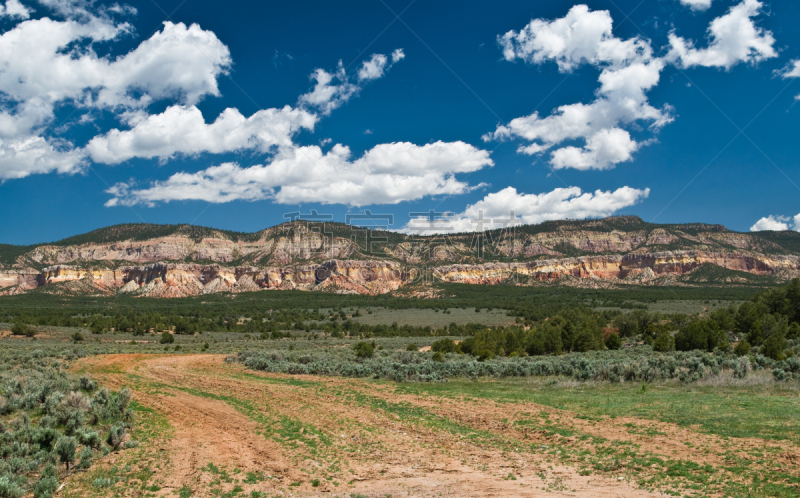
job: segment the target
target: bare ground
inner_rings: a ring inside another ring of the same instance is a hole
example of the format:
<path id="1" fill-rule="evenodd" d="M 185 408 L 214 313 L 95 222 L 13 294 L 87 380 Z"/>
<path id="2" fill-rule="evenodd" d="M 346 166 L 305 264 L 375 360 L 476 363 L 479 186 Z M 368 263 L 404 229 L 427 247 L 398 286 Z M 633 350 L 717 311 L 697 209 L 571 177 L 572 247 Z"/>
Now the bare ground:
<path id="1" fill-rule="evenodd" d="M 358 493 L 369 496 L 583 496 L 616 497 L 664 496 L 630 481 L 632 473 L 640 477 L 664 471 L 658 465 L 590 471 L 584 461 L 604 449 L 621 445 L 652 457 L 723 467 L 732 454 L 747 459 L 750 450 L 771 445 L 777 449 L 774 466 L 797 466 L 800 456 L 794 445 L 758 440 L 737 440 L 733 448 L 730 441 L 666 423 L 627 418 L 592 420 L 579 419 L 577 414 L 530 403 L 499 403 L 485 400 L 400 394 L 389 386 L 363 380 L 256 373 L 226 362 L 223 355 L 152 356 L 142 355 L 109 355 L 82 359 L 77 366 L 113 388 L 130 387 L 137 401 L 165 416 L 172 428 L 169 437 L 147 442 L 165 463 L 157 477 L 163 496 L 187 485 L 195 496 L 208 496 L 240 486 L 245 493 L 255 491 L 309 495 Z M 259 476 L 256 482 L 227 481 L 209 470 L 209 462 L 220 469 Z M 566 460 L 560 449 L 575 455 Z"/>

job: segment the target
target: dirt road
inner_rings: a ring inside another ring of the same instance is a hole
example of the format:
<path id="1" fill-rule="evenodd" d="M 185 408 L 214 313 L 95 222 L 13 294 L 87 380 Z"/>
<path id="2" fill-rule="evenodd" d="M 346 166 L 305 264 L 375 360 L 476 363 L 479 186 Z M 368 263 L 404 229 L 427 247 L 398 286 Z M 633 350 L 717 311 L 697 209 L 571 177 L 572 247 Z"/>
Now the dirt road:
<path id="1" fill-rule="evenodd" d="M 156 494 L 172 496 L 180 489 L 190 489 L 193 496 L 218 496 L 227 493 L 266 497 L 257 493 L 306 495 L 427 496 L 567 496 L 625 497 L 663 496 L 646 478 L 665 475 L 665 460 L 690 462 L 694 466 L 721 465 L 732 454 L 729 442 L 662 423 L 632 419 L 593 421 L 578 418 L 575 414 L 533 404 L 497 403 L 485 400 L 400 394 L 389 385 L 354 379 L 276 375 L 248 371 L 218 355 L 155 356 L 137 355 L 111 355 L 85 358 L 74 367 L 115 388 L 130 386 L 138 403 L 154 410 L 169 422 L 169 432 L 148 442 L 164 469 L 153 478 L 161 489 Z M 781 451 L 782 464 L 799 461 L 795 450 Z M 763 440 L 739 442 L 745 455 L 749 445 L 765 445 Z M 690 486 L 677 478 L 669 481 L 675 490 Z M 620 451 L 633 456 L 620 466 Z M 694 443 L 691 449 L 684 444 L 688 437 Z"/>

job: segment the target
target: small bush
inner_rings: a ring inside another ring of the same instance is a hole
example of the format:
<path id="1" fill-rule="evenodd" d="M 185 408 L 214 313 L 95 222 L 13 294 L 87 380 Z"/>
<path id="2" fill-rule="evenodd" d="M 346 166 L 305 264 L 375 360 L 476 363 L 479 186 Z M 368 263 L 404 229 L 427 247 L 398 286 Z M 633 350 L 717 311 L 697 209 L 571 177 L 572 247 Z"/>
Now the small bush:
<path id="1" fill-rule="evenodd" d="M 616 350 L 620 349 L 622 345 L 622 341 L 618 333 L 611 333 L 605 341 L 606 347 L 611 350 Z"/>
<path id="2" fill-rule="evenodd" d="M 431 350 L 435 352 L 446 353 L 452 353 L 458 351 L 458 346 L 452 339 L 448 338 L 444 338 L 436 341 L 431 345 Z"/>
<path id="3" fill-rule="evenodd" d="M 775 360 L 781 360 L 785 359 L 784 353 L 788 346 L 784 333 L 775 333 L 767 338 L 762 345 L 761 354 Z"/>
<path id="4" fill-rule="evenodd" d="M 662 331 L 655 337 L 652 348 L 653 346 L 654 351 L 661 352 L 667 352 L 675 350 L 675 340 L 670 332 L 666 331 Z"/>
<path id="5" fill-rule="evenodd" d="M 164 331 L 161 336 L 160 341 L 161 344 L 169 344 L 174 343 L 175 340 L 173 334 L 167 331 Z"/>
<path id="6" fill-rule="evenodd" d="M 60 438 L 56 446 L 55 450 L 61 462 L 65 464 L 68 471 L 70 466 L 74 462 L 76 457 L 77 443 L 76 439 L 72 437 L 67 437 L 65 436 Z"/>
<path id="7" fill-rule="evenodd" d="M 800 338 L 800 326 L 797 322 L 793 322 L 789 324 L 788 330 L 786 335 L 787 339 L 796 339 Z"/>
<path id="8" fill-rule="evenodd" d="M 34 498 L 51 498 L 55 493 L 58 487 L 57 471 L 52 464 L 48 463 L 45 467 L 33 489 L 33 494 Z"/>
<path id="9" fill-rule="evenodd" d="M 702 350 L 713 351 L 718 345 L 724 337 L 724 333 L 722 333 L 715 322 L 710 320 L 696 320 L 691 322 L 680 330 L 675 337 L 675 346 L 677 350 L 681 351 Z"/>
<path id="10" fill-rule="evenodd" d="M 736 378 L 745 378 L 751 368 L 749 360 L 746 356 L 744 356 L 735 361 L 733 365 L 733 376 Z"/>
<path id="11" fill-rule="evenodd" d="M 68 407 L 73 410 L 85 412 L 91 407 L 91 402 L 89 398 L 84 394 L 80 392 L 73 391 L 65 397 L 61 402 Z"/>
<path id="12" fill-rule="evenodd" d="M 82 445 L 96 449 L 99 449 L 102 441 L 98 433 L 95 431 L 87 429 L 83 429 L 78 431 L 76 435 L 79 441 Z"/>
<path id="13" fill-rule="evenodd" d="M 750 354 L 751 350 L 751 344 L 745 339 L 741 339 L 737 344 L 734 349 L 734 353 L 738 356 L 746 356 Z"/>
<path id="14" fill-rule="evenodd" d="M 772 372 L 773 376 L 776 381 L 783 381 L 787 380 L 791 378 L 791 374 L 786 372 L 782 369 L 778 368 L 774 368 Z"/>
<path id="15" fill-rule="evenodd" d="M 79 384 L 79 389 L 86 391 L 94 391 L 97 387 L 97 382 L 90 377 L 85 375 L 80 377 Z"/>
<path id="16" fill-rule="evenodd" d="M 125 437 L 126 433 L 126 429 L 123 423 L 118 423 L 111 427 L 106 441 L 112 449 L 116 451 L 120 447 Z"/>
<path id="17" fill-rule="evenodd" d="M 82 334 L 80 332 L 76 331 L 73 335 L 72 333 L 71 339 L 76 342 L 80 342 L 84 340 L 84 338 Z"/>
<path id="18" fill-rule="evenodd" d="M 419 348 L 416 344 L 412 343 L 406 346 L 406 351 L 418 351 L 419 349 Z"/>
<path id="19" fill-rule="evenodd" d="M 34 436 L 33 441 L 40 446 L 43 450 L 50 451 L 53 447 L 54 443 L 58 440 L 59 434 L 54 428 L 48 427 L 41 428 L 37 431 Z"/>
<path id="20" fill-rule="evenodd" d="M 353 349 L 357 358 L 362 359 L 372 358 L 374 354 L 375 348 L 375 343 L 361 342 L 357 342 L 353 347 Z"/>
<path id="21" fill-rule="evenodd" d="M 117 477 L 112 477 L 108 478 L 98 478 L 93 481 L 92 486 L 98 489 L 109 488 L 113 486 L 118 482 L 119 478 Z"/>
<path id="22" fill-rule="evenodd" d="M 80 459 L 78 463 L 77 468 L 82 469 L 87 469 L 91 467 L 92 463 L 93 452 L 89 446 L 84 446 L 81 452 Z"/>
<path id="23" fill-rule="evenodd" d="M 22 497 L 24 493 L 23 489 L 12 480 L 12 476 L 4 475 L 0 477 L 0 498 L 17 498 Z"/>
<path id="24" fill-rule="evenodd" d="M 495 354 L 492 350 L 486 349 L 481 349 L 483 350 L 474 351 L 472 354 L 477 357 L 477 361 L 481 362 L 495 358 Z"/>
<path id="25" fill-rule="evenodd" d="M 22 336 L 29 337 L 33 337 L 36 335 L 36 331 L 31 327 L 27 325 L 19 323 L 12 326 L 11 331 L 12 335 Z"/>

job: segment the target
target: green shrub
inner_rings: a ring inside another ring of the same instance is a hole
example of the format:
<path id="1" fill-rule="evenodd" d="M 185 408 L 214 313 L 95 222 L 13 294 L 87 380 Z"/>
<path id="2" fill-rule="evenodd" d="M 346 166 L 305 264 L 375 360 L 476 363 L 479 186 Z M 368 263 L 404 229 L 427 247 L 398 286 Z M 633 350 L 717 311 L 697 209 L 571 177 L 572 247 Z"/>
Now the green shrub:
<path id="1" fill-rule="evenodd" d="M 93 454 L 92 449 L 88 446 L 84 446 L 81 452 L 80 459 L 78 463 L 77 468 L 82 469 L 87 469 L 91 467 Z"/>
<path id="2" fill-rule="evenodd" d="M 35 337 L 36 332 L 33 328 L 27 325 L 21 323 L 17 323 L 12 326 L 11 331 L 12 335 L 24 336 L 29 337 Z"/>
<path id="3" fill-rule="evenodd" d="M 532 356 L 536 356 L 550 354 L 560 354 L 563 350 L 562 334 L 561 325 L 554 320 L 551 320 L 535 330 L 528 346 L 526 349 L 528 354 Z"/>
<path id="4" fill-rule="evenodd" d="M 495 358 L 495 356 L 494 352 L 488 349 L 483 349 L 472 353 L 474 354 L 473 355 L 477 357 L 477 360 L 482 362 L 488 360 Z"/>
<path id="5" fill-rule="evenodd" d="M 49 427 L 44 427 L 44 428 L 40 426 L 34 437 L 34 442 L 39 445 L 43 450 L 49 451 L 53 449 L 53 446 L 60 434 L 53 428 Z"/>
<path id="6" fill-rule="evenodd" d="M 612 350 L 616 350 L 620 349 L 622 345 L 622 341 L 618 333 L 611 333 L 605 341 L 605 345 L 608 349 Z"/>
<path id="7" fill-rule="evenodd" d="M 734 362 L 733 367 L 733 376 L 736 378 L 745 378 L 751 368 L 749 360 L 745 355 Z"/>
<path id="8" fill-rule="evenodd" d="M 18 498 L 23 497 L 24 491 L 14 480 L 13 476 L 9 475 L 0 476 L 0 498 Z"/>
<path id="9" fill-rule="evenodd" d="M 102 441 L 99 434 L 95 431 L 87 429 L 83 429 L 78 431 L 76 435 L 81 445 L 82 445 L 96 449 L 100 447 Z"/>
<path id="10" fill-rule="evenodd" d="M 675 337 L 675 346 L 677 350 L 681 351 L 702 350 L 713 351 L 724 337 L 724 333 L 720 331 L 716 323 L 710 320 L 694 320 L 678 331 Z"/>
<path id="11" fill-rule="evenodd" d="M 765 314 L 758 320 L 754 324 L 747 334 L 748 341 L 753 345 L 762 345 L 770 336 L 779 335 L 786 337 L 790 330 L 787 317 L 779 315 Z"/>
<path id="12" fill-rule="evenodd" d="M 34 485 L 33 492 L 34 498 L 52 498 L 58 487 L 57 469 L 52 464 L 48 463 L 44 468 L 37 483 Z"/>
<path id="13" fill-rule="evenodd" d="M 436 341 L 431 345 L 431 349 L 433 352 L 446 353 L 452 353 L 458 351 L 459 347 L 454 341 L 454 340 L 449 338 L 445 338 Z"/>
<path id="14" fill-rule="evenodd" d="M 363 342 L 357 342 L 353 347 L 353 351 L 355 352 L 356 358 L 363 359 L 372 358 L 374 354 L 375 348 L 375 343 Z"/>
<path id="15" fill-rule="evenodd" d="M 791 379 L 791 373 L 788 373 L 784 371 L 785 370 L 778 368 L 776 368 L 771 371 L 775 380 L 779 382 Z"/>
<path id="16" fill-rule="evenodd" d="M 615 351 L 608 350 L 585 353 L 572 353 L 556 356 L 512 356 L 489 359 L 487 354 L 483 361 L 478 361 L 479 349 L 472 354 L 432 354 L 420 352 L 393 351 L 378 355 L 368 361 L 359 360 L 348 350 L 303 352 L 271 351 L 240 352 L 236 358 L 248 368 L 277 373 L 336 376 L 362 378 L 380 378 L 395 381 L 433 382 L 456 378 L 551 377 L 561 376 L 578 380 L 655 382 L 670 379 L 680 379 L 687 383 L 721 374 L 722 369 L 732 369 L 737 358 L 724 354 L 699 351 L 653 354 L 651 347 L 634 346 L 627 349 Z M 754 369 L 774 368 L 774 361 L 758 354 L 754 360 Z M 796 371 L 800 372 L 799 362 Z"/>
<path id="17" fill-rule="evenodd" d="M 74 462 L 76 457 L 77 441 L 72 437 L 63 436 L 59 439 L 56 445 L 55 450 L 61 462 L 65 464 L 67 470 L 69 470 L 70 464 Z"/>
<path id="18" fill-rule="evenodd" d="M 787 339 L 792 339 L 792 340 L 800 338 L 800 326 L 797 322 L 793 322 L 789 324 L 786 336 Z"/>
<path id="19" fill-rule="evenodd" d="M 76 332 L 72 334 L 71 339 L 76 342 L 80 342 L 84 340 L 84 338 L 82 334 L 80 332 L 76 331 Z"/>
<path id="20" fill-rule="evenodd" d="M 736 345 L 733 351 L 738 356 L 746 356 L 750 354 L 751 350 L 751 346 L 747 339 L 741 339 Z"/>
<path id="21" fill-rule="evenodd" d="M 655 338 L 652 346 L 654 351 L 661 352 L 667 352 L 675 350 L 675 339 L 670 332 L 666 331 L 661 331 Z"/>
<path id="22" fill-rule="evenodd" d="M 87 376 L 80 377 L 70 375 L 65 368 L 69 362 L 85 354 L 70 344 L 60 349 L 48 349 L 48 344 L 42 344 L 39 349 L 17 348 L 0 356 L 0 401 L 0 450 L 0 477 L 7 474 L 9 478 L 3 485 L 6 489 L 0 495 L 50 497 L 58 485 L 57 466 L 62 462 L 70 472 L 74 465 L 85 467 L 92 452 L 89 448 L 105 446 L 97 433 L 82 426 L 87 416 L 95 423 L 112 424 L 129 415 L 130 391 L 125 389 L 115 394 L 104 388 L 98 391 L 96 382 Z M 19 414 L 9 422 L 5 422 L 6 416 L 15 412 Z M 40 417 L 38 425 L 31 424 L 31 417 Z"/>
<path id="23" fill-rule="evenodd" d="M 418 351 L 419 349 L 419 348 L 416 344 L 412 343 L 411 343 L 406 346 L 406 351 Z"/>
<path id="24" fill-rule="evenodd" d="M 113 426 L 109 429 L 109 434 L 106 441 L 111 448 L 116 451 L 121 445 L 126 435 L 126 429 L 124 423 L 118 423 Z"/>
<path id="25" fill-rule="evenodd" d="M 769 336 L 763 343 L 761 350 L 761 354 L 774 360 L 781 360 L 785 359 L 784 353 L 788 346 L 784 333 L 776 333 Z"/>
<path id="26" fill-rule="evenodd" d="M 169 344 L 174 343 L 175 339 L 172 333 L 168 332 L 169 331 L 164 331 L 161 336 L 160 341 L 161 344 Z"/>
<path id="27" fill-rule="evenodd" d="M 79 385 L 79 389 L 86 391 L 94 391 L 97 387 L 97 382 L 87 375 L 80 376 Z"/>

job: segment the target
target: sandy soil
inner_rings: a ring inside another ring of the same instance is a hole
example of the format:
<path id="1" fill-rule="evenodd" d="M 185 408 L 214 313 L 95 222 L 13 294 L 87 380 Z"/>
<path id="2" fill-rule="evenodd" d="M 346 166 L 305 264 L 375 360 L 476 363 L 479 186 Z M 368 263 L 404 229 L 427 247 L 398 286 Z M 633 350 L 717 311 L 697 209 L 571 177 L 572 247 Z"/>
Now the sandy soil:
<path id="1" fill-rule="evenodd" d="M 218 467 L 270 476 L 255 484 L 242 485 L 246 494 L 253 490 L 307 495 L 360 493 L 369 496 L 573 496 L 628 497 L 662 496 L 629 483 L 624 471 L 585 475 L 579 465 L 569 466 L 546 452 L 553 444 L 592 452 L 591 442 L 514 422 L 547 417 L 553 426 L 604 438 L 608 441 L 628 443 L 665 458 L 681 459 L 702 464 L 722 465 L 733 443 L 671 424 L 628 418 L 584 420 L 574 414 L 539 405 L 399 394 L 388 386 L 351 379 L 266 374 L 244 370 L 240 365 L 225 363 L 223 355 L 152 356 L 140 355 L 110 355 L 83 359 L 75 366 L 114 388 L 131 387 L 136 400 L 166 416 L 174 430 L 171 438 L 158 442 L 158 449 L 169 464 L 161 483 L 167 496 L 185 484 L 192 488 L 196 496 L 207 496 L 216 476 L 205 469 L 210 462 Z M 794 446 L 759 440 L 735 440 L 735 453 L 746 456 L 749 449 L 771 445 L 780 448 L 774 465 L 797 465 L 800 455 Z M 398 415 L 399 410 L 427 414 L 426 424 Z"/>

